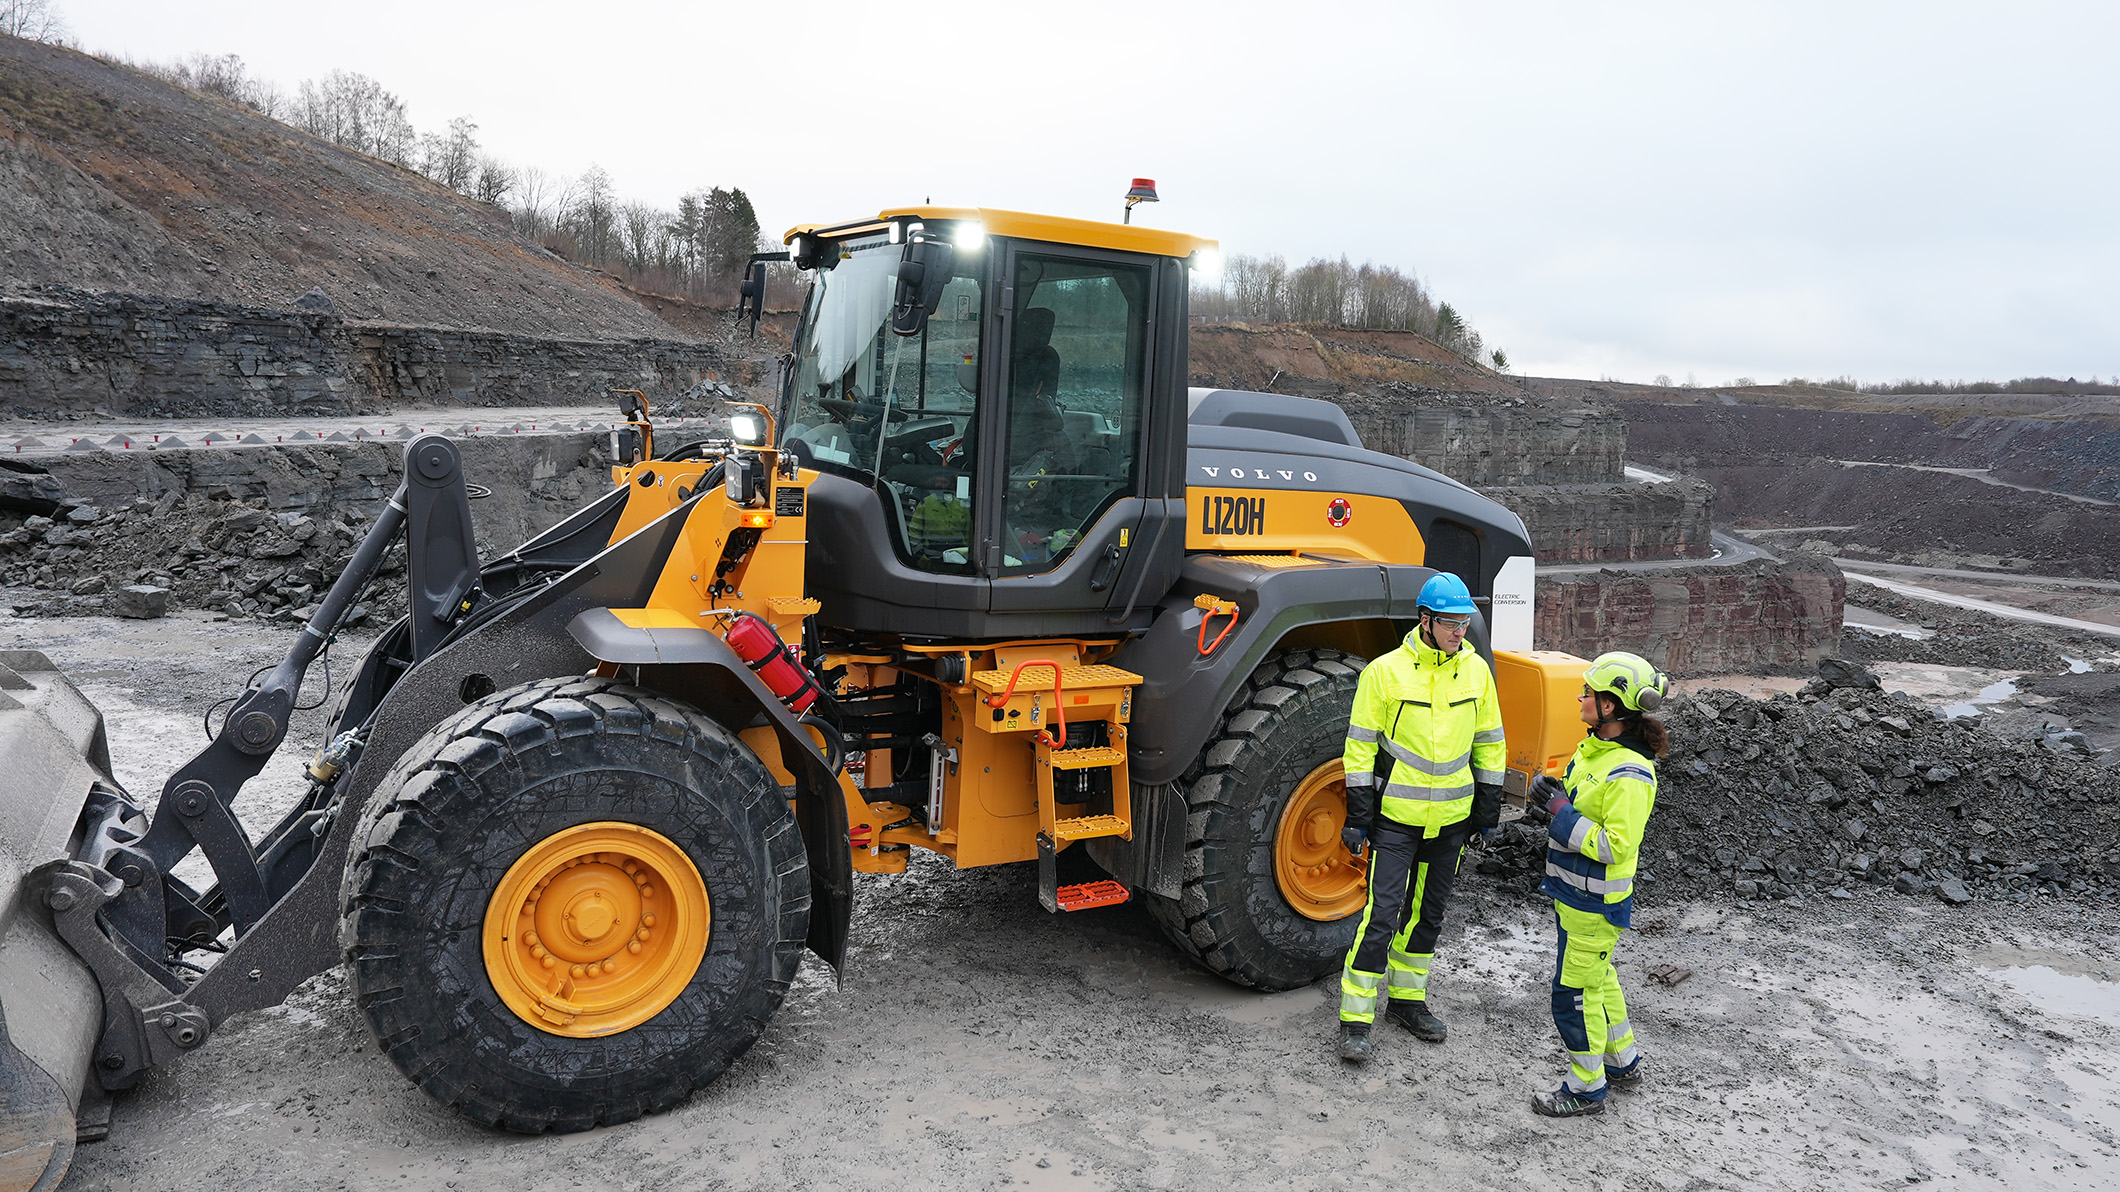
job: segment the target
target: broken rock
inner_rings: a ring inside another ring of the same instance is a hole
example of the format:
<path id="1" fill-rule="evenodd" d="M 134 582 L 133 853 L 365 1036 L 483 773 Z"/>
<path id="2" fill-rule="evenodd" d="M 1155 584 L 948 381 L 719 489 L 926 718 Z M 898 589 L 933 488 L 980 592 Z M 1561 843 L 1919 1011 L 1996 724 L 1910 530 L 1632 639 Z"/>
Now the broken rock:
<path id="1" fill-rule="evenodd" d="M 167 615 L 169 590 L 162 587 L 142 584 L 123 587 L 117 591 L 113 608 L 118 616 L 140 619 L 154 619 Z"/>

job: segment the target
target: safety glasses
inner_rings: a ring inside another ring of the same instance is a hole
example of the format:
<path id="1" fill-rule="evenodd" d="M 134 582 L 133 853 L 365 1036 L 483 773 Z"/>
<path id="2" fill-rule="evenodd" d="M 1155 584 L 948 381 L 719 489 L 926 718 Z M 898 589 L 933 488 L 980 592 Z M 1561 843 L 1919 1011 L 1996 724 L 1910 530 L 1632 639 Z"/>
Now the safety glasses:
<path id="1" fill-rule="evenodd" d="M 1432 614 L 1427 614 L 1431 624 L 1437 628 L 1463 633 L 1467 630 L 1471 621 L 1471 617 L 1449 617 Z"/>

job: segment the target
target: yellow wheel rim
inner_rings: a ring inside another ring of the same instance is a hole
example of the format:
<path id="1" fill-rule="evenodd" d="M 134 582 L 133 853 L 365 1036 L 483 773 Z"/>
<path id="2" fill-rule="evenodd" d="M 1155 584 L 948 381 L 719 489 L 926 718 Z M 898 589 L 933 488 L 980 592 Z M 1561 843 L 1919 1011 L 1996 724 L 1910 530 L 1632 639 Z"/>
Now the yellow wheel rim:
<path id="1" fill-rule="evenodd" d="M 669 839 L 645 827 L 621 822 L 598 822 L 565 829 L 538 842 L 509 868 L 489 904 L 482 933 L 486 973 L 503 1002 L 528 1024 L 555 1035 L 588 1039 L 624 1031 L 647 1021 L 671 1003 L 687 987 L 703 959 L 710 930 L 710 905 L 705 883 L 687 855 Z"/>
<path id="2" fill-rule="evenodd" d="M 1299 783 L 1286 804 L 1274 837 L 1275 876 L 1282 895 L 1299 914 L 1316 921 L 1333 921 L 1362 910 L 1366 900 L 1366 873 L 1362 863 L 1348 853 L 1341 840 L 1347 817 L 1343 762 L 1336 758 L 1318 767 Z"/>

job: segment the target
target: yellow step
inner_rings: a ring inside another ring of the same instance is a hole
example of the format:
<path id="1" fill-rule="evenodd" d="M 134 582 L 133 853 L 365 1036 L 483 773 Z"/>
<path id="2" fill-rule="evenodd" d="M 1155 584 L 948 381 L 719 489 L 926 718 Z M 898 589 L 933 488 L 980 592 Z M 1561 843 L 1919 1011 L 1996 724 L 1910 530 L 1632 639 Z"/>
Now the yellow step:
<path id="1" fill-rule="evenodd" d="M 1069 694 L 1091 690 L 1138 686 L 1142 681 L 1141 675 L 1108 665 L 1060 667 L 1061 685 Z M 1040 691 L 1050 696 L 1054 683 L 1054 667 L 1049 664 L 1030 664 L 1023 667 L 1016 683 L 1016 692 L 1026 695 Z M 970 677 L 971 685 L 985 693 L 995 696 L 1007 689 L 1012 669 L 977 672 Z"/>
<path id="2" fill-rule="evenodd" d="M 1093 815 L 1084 817 L 1059 819 L 1054 822 L 1053 837 L 1056 843 L 1076 840 L 1123 835 L 1130 829 L 1125 819 L 1112 815 Z"/>
<path id="3" fill-rule="evenodd" d="M 1045 755 L 1055 770 L 1079 770 L 1116 767 L 1126 760 L 1125 752 L 1111 747 L 1084 747 L 1072 749 L 1053 750 Z"/>

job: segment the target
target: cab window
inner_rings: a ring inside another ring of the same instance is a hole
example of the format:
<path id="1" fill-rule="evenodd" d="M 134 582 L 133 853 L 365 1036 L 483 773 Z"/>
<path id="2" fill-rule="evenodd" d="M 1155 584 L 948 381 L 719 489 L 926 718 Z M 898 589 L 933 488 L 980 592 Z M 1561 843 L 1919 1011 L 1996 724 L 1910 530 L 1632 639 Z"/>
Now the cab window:
<path id="1" fill-rule="evenodd" d="M 903 249 L 877 237 L 840 246 L 830 268 L 819 268 L 805 306 L 803 331 L 796 348 L 788 439 L 816 467 L 874 486 L 884 498 L 898 553 L 911 566 L 938 572 L 970 571 L 973 492 L 970 449 L 980 357 L 983 257 L 961 253 L 936 311 L 918 336 L 892 334 L 888 323 Z"/>
<path id="2" fill-rule="evenodd" d="M 1146 344 L 1151 273 L 1148 268 L 1019 252 L 1014 263 L 1006 473 L 1003 491 L 1003 567 L 1009 573 L 1045 571 L 1064 559 L 1099 516 L 1116 501 L 1135 492 L 1144 401 Z"/>

